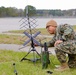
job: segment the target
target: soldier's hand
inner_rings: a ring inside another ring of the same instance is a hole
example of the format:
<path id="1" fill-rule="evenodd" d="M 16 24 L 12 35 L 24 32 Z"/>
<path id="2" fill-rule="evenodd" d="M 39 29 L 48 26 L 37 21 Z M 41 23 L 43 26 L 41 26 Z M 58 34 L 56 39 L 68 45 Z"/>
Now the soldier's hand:
<path id="1" fill-rule="evenodd" d="M 55 46 L 56 46 L 64 41 L 60 40 L 57 40 L 54 45 Z"/>
<path id="2" fill-rule="evenodd" d="M 38 44 L 34 43 L 34 46 L 38 46 Z"/>

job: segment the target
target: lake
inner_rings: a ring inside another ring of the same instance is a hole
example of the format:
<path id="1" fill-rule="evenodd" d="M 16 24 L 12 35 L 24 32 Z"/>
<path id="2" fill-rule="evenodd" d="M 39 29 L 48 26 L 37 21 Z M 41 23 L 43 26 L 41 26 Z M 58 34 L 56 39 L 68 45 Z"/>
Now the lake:
<path id="1" fill-rule="evenodd" d="M 18 18 L 0 18 L 0 32 L 3 32 L 11 30 L 20 30 L 21 25 L 20 27 L 20 25 L 24 22 L 22 19 L 22 17 Z M 38 18 L 34 19 L 38 22 L 36 22 L 36 25 L 39 25 L 35 28 L 45 28 L 47 22 L 51 19 L 57 20 L 55 21 L 59 24 L 57 25 L 62 24 L 63 24 L 67 23 L 72 25 L 76 25 L 76 18 Z M 24 24 L 26 25 L 25 22 Z M 20 20 L 21 20 L 21 21 L 20 22 Z"/>

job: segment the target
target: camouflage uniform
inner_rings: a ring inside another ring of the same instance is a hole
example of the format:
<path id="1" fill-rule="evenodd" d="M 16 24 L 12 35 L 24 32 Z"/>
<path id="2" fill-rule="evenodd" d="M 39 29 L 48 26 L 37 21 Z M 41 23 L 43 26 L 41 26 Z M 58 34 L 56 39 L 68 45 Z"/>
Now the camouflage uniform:
<path id="1" fill-rule="evenodd" d="M 61 63 L 63 63 L 67 62 L 66 55 L 67 53 L 68 55 L 68 64 L 70 68 L 75 67 L 76 67 L 76 36 L 74 31 L 72 27 L 73 26 L 71 26 L 67 24 L 63 24 L 65 25 L 60 25 L 56 28 L 56 32 L 54 36 L 51 41 L 48 42 L 47 45 L 52 47 L 53 45 L 54 47 L 54 43 L 58 40 L 62 40 L 63 42 L 57 45 L 55 48 L 56 55 L 58 59 Z"/>

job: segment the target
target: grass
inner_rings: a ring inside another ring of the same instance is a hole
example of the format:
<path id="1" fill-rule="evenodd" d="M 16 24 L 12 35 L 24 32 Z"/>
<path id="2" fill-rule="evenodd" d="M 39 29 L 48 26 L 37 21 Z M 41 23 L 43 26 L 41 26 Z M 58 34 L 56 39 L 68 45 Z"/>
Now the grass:
<path id="1" fill-rule="evenodd" d="M 34 29 L 32 33 L 35 33 L 34 30 L 36 31 L 40 31 L 42 35 L 43 34 L 46 35 L 50 34 L 46 32 L 48 31 L 44 28 L 36 28 L 38 29 Z M 22 35 L 25 30 L 11 30 L 13 31 L 9 31 L 7 32 L 14 33 L 22 33 Z M 26 30 L 26 31 L 30 31 L 28 30 L 30 29 Z"/>
<path id="2" fill-rule="evenodd" d="M 54 55 L 50 55 L 50 57 L 51 63 L 49 64 L 47 69 L 42 69 L 42 65 L 41 61 L 36 61 L 38 62 L 34 63 L 30 61 L 25 60 L 21 62 L 20 61 L 26 54 L 26 52 L 16 52 L 8 50 L 9 51 L 4 50 L 0 50 L 0 75 L 15 75 L 14 70 L 13 62 L 14 64 L 15 62 L 15 69 L 17 70 L 18 74 L 19 75 L 50 75 L 46 73 L 48 72 L 45 72 L 49 70 L 53 72 L 53 74 L 51 75 L 76 75 L 76 70 L 74 69 L 68 70 L 63 72 L 59 72 L 55 71 L 54 70 L 56 64 L 60 64 L 59 63 L 57 59 Z M 27 57 L 31 58 L 32 56 L 32 54 L 28 54 L 30 55 Z"/>
<path id="3" fill-rule="evenodd" d="M 10 35 L 12 36 L 4 34 L 0 34 L 0 45 L 1 43 L 8 44 L 22 44 L 24 42 L 19 40 L 23 37 L 22 36 L 14 35 Z M 24 38 L 24 40 L 25 40 L 25 39 Z"/>

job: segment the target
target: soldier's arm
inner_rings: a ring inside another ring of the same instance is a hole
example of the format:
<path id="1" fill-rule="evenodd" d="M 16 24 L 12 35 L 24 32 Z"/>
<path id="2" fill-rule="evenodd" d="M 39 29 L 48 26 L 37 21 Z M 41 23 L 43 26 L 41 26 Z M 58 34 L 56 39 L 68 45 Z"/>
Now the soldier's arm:
<path id="1" fill-rule="evenodd" d="M 47 42 L 47 46 L 50 47 L 54 47 L 55 40 L 56 42 L 55 36 L 54 36 L 51 41 Z"/>

